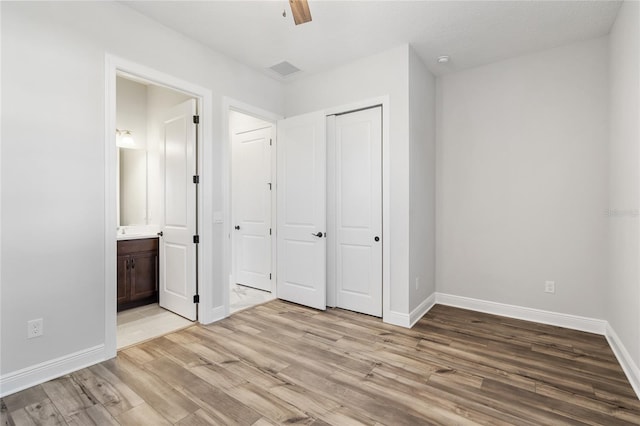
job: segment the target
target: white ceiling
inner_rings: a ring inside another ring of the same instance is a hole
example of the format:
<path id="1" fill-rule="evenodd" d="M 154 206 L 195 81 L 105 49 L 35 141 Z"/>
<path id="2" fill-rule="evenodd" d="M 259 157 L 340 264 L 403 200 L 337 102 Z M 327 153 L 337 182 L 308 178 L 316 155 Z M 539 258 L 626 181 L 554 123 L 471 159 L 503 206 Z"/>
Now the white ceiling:
<path id="1" fill-rule="evenodd" d="M 411 44 L 428 68 L 437 75 L 453 72 L 515 56 L 608 34 L 621 4 L 617 1 L 417 1 L 345 1 L 309 0 L 313 21 L 299 26 L 294 25 L 287 0 L 261 1 L 228 0 L 224 1 L 143 1 L 123 2 L 141 13 L 208 46 L 213 49 L 272 76 L 276 76 L 268 67 L 285 60 L 303 71 L 281 80 L 290 81 L 302 75 L 319 72 L 406 43 Z M 450 55 L 451 61 L 445 65 L 435 62 L 438 55 Z M 287 18 L 282 17 L 283 9 L 287 11 Z"/>

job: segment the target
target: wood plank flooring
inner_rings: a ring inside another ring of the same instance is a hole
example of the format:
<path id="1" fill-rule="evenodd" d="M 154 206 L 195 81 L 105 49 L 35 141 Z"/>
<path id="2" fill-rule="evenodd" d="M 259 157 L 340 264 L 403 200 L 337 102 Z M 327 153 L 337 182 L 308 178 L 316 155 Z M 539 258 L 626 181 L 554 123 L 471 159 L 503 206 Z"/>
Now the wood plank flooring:
<path id="1" fill-rule="evenodd" d="M 383 324 L 379 319 L 338 309 L 321 312 L 280 301 L 271 301 L 206 327 L 197 325 L 121 351 L 116 358 L 1 399 L 2 425 L 275 425 L 279 424 L 338 425 L 415 425 L 430 424 L 455 425 L 478 424 L 503 425 L 640 425 L 640 404 L 607 343 L 602 336 L 437 305 L 411 330 Z"/>

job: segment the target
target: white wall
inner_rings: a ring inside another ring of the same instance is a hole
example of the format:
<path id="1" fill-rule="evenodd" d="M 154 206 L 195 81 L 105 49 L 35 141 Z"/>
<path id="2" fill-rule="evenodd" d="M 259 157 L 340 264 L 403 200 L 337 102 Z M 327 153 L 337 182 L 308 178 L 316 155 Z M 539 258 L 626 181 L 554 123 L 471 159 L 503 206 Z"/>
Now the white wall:
<path id="1" fill-rule="evenodd" d="M 607 220 L 603 212 L 607 203 L 608 82 L 606 37 L 512 59 L 442 77 L 438 81 L 437 202 L 437 290 L 443 293 L 599 319 L 604 318 L 607 274 Z M 556 281 L 556 294 L 545 294 L 542 289 L 546 280 Z"/>
<path id="2" fill-rule="evenodd" d="M 123 5 L 109 2 L 69 2 L 17 3 L 1 2 L 2 103 L 5 107 L 2 116 L 2 248 L 2 276 L 0 374 L 5 378 L 19 370 L 58 358 L 100 347 L 105 342 L 105 229 L 105 161 L 104 157 L 105 53 L 113 54 L 213 90 L 214 116 L 206 117 L 220 133 L 214 140 L 213 157 L 216 187 L 203 189 L 206 198 L 213 200 L 213 211 L 222 211 L 222 96 L 226 95 L 266 110 L 282 113 L 282 84 L 216 53 L 142 16 Z M 223 265 L 222 224 L 214 224 L 214 255 L 209 261 L 215 274 L 213 306 L 222 306 Z M 44 337 L 26 340 L 26 322 L 34 318 L 44 318 Z M 0 392 L 11 391 L 4 386 Z"/>
<path id="3" fill-rule="evenodd" d="M 391 246 L 391 284 L 390 307 L 393 312 L 408 313 L 409 253 L 409 85 L 408 57 L 409 46 L 405 45 L 354 62 L 338 68 L 296 80 L 285 86 L 285 116 L 291 116 L 343 105 L 381 96 L 389 96 L 390 144 L 390 227 L 389 231 L 390 241 L 383 241 Z"/>
<path id="4" fill-rule="evenodd" d="M 640 255 L 639 200 L 640 182 L 640 129 L 639 125 L 640 109 L 640 3 L 627 1 L 623 3 L 611 32 L 609 41 L 610 103 L 609 210 L 608 221 L 610 233 L 609 248 L 610 274 L 604 287 L 607 319 L 635 363 L 636 375 L 640 370 Z M 640 375 L 636 379 L 640 384 Z"/>
<path id="5" fill-rule="evenodd" d="M 409 56 L 409 89 L 410 173 L 410 222 L 409 293 L 409 312 L 413 311 L 436 291 L 435 276 L 435 141 L 436 136 L 435 121 L 436 108 L 435 101 L 435 78 L 411 48 Z"/>

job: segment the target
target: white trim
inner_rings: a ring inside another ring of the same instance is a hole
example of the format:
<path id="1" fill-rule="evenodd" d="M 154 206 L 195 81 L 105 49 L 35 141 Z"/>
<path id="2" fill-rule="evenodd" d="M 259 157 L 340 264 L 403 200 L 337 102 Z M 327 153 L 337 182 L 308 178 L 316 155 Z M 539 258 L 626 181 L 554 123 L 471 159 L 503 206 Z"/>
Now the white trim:
<path id="1" fill-rule="evenodd" d="M 410 328 L 411 323 L 409 314 L 389 310 L 384 313 L 383 322 L 388 324 L 402 327 L 406 328 Z"/>
<path id="2" fill-rule="evenodd" d="M 222 175 L 225 180 L 222 185 L 223 189 L 223 227 L 222 234 L 225 239 L 223 251 L 223 281 L 225 285 L 222 292 L 222 305 L 224 313 L 220 319 L 229 316 L 229 290 L 233 280 L 232 274 L 233 268 L 231 229 L 232 208 L 231 201 L 231 185 L 232 181 L 231 174 L 231 146 L 232 140 L 229 127 L 229 111 L 233 110 L 272 123 L 273 135 L 272 134 L 273 143 L 271 151 L 272 161 L 272 231 L 272 294 L 277 297 L 276 288 L 276 269 L 277 262 L 276 239 L 277 233 L 276 222 L 276 193 L 277 189 L 276 162 L 277 139 L 276 135 L 277 121 L 283 118 L 282 116 L 225 96 L 222 100 L 222 124 L 221 128 L 222 152 Z"/>
<path id="3" fill-rule="evenodd" d="M 436 302 L 436 293 L 433 293 L 416 307 L 416 308 L 411 311 L 409 315 L 410 323 L 409 327 L 413 327 L 419 320 L 435 306 Z"/>
<path id="4" fill-rule="evenodd" d="M 225 306 L 220 306 L 213 308 L 210 312 L 210 319 L 211 321 L 209 323 L 218 321 L 224 319 L 224 318 L 229 315 L 225 315 Z"/>
<path id="5" fill-rule="evenodd" d="M 640 368 L 635 364 L 633 359 L 622 342 L 609 323 L 607 323 L 605 336 L 610 346 L 628 379 L 638 398 L 640 399 Z"/>
<path id="6" fill-rule="evenodd" d="M 584 317 L 512 305 L 465 297 L 440 293 L 436 293 L 436 303 L 471 310 L 518 319 L 552 325 L 587 332 L 604 335 L 607 322 L 603 320 Z"/>
<path id="7" fill-rule="evenodd" d="M 434 293 L 424 300 L 408 314 L 392 311 L 386 312 L 382 322 L 389 324 L 407 328 L 411 328 L 427 313 L 436 305 L 436 293 Z"/>
<path id="8" fill-rule="evenodd" d="M 213 248 L 213 158 L 214 153 L 213 140 L 213 106 L 211 90 L 137 63 L 106 53 L 105 58 L 105 213 L 105 332 L 104 359 L 108 359 L 116 356 L 116 273 L 116 219 L 115 160 L 116 156 L 115 125 L 116 75 L 122 75 L 179 91 L 195 98 L 198 106 L 198 114 L 203 117 L 201 121 L 198 160 L 200 183 L 198 187 L 199 207 L 198 211 L 200 240 L 199 247 L 199 292 L 201 302 L 198 306 L 198 320 L 204 324 L 212 322 L 216 312 L 213 306 L 213 262 L 208 260 L 212 258 Z"/>
<path id="9" fill-rule="evenodd" d="M 105 345 L 101 344 L 90 348 L 79 351 L 51 360 L 10 373 L 0 377 L 0 397 L 4 397 L 36 385 L 95 364 L 104 361 L 103 356 L 105 352 Z"/>

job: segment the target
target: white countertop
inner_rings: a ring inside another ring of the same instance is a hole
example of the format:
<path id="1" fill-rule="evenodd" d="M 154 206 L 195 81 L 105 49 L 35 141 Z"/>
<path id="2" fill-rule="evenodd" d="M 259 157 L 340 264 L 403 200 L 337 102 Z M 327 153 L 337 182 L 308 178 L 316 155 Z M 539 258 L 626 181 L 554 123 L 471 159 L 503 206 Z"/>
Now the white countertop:
<path id="1" fill-rule="evenodd" d="M 137 239 L 158 238 L 159 226 L 153 225 L 134 225 L 132 226 L 122 226 L 118 228 L 117 233 L 117 240 L 133 240 Z"/>
<path id="2" fill-rule="evenodd" d="M 130 240 L 143 239 L 154 238 L 158 238 L 158 237 L 157 233 L 153 233 L 137 234 L 131 233 L 133 234 L 119 234 L 117 235 L 117 239 L 118 241 L 123 240 Z"/>

